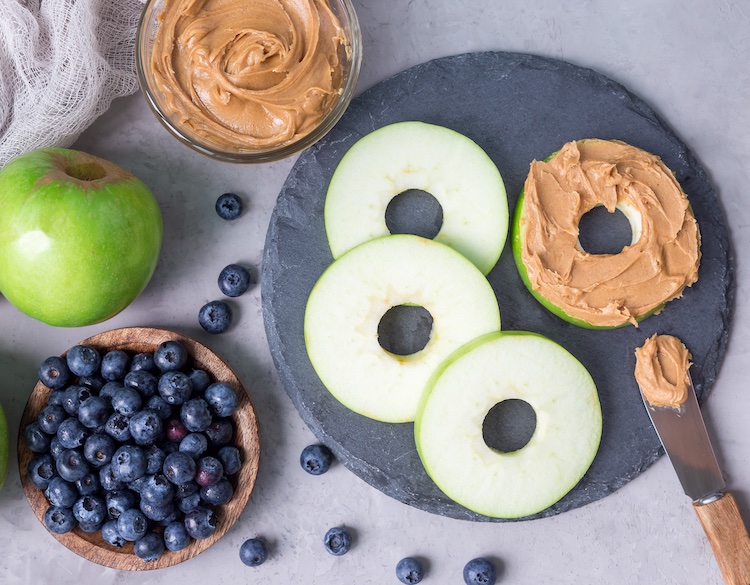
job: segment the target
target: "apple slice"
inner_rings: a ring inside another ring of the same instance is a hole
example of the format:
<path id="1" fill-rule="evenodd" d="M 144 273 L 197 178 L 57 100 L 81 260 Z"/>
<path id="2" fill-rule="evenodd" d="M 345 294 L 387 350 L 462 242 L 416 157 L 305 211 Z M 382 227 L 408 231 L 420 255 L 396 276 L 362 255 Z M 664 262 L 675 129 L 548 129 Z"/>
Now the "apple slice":
<path id="1" fill-rule="evenodd" d="M 358 244 L 390 233 L 385 220 L 386 208 L 393 198 L 413 188 L 432 194 L 443 209 L 443 224 L 434 239 L 453 248 L 471 260 L 486 275 L 498 261 L 506 240 L 509 220 L 507 196 L 502 178 L 495 164 L 479 146 L 466 136 L 444 127 L 411 121 L 384 126 L 361 139 L 344 155 L 331 180 L 325 201 L 325 221 L 327 237 L 335 259 Z"/>
<path id="2" fill-rule="evenodd" d="M 448 497 L 471 510 L 490 517 L 516 518 L 534 514 L 554 504 L 575 486 L 590 466 L 598 449 L 602 426 L 601 411 L 595 384 L 584 366 L 561 346 L 538 334 L 515 331 L 489 333 L 460 348 L 439 366 L 427 384 L 415 422 L 415 439 L 419 455 L 428 474 Z M 504 452 L 491 448 L 484 440 L 490 409 L 509 400 L 525 401 L 536 414 L 536 425 L 529 441 L 519 449 Z"/>
<path id="3" fill-rule="evenodd" d="M 375 239 L 356 247 L 336 261 L 323 273 L 310 294 L 305 312 L 304 333 L 308 355 L 321 381 L 336 398 L 350 409 L 370 418 L 386 422 L 408 422 L 414 419 L 421 394 L 432 372 L 454 350 L 477 336 L 500 329 L 500 314 L 494 291 L 480 271 L 461 254 L 442 244 L 416 236 L 402 234 Z M 381 319 L 390 308 L 404 305 L 419 305 L 429 312 L 433 321 L 429 339 L 423 349 L 408 355 L 397 355 L 384 349 L 379 341 L 378 330 Z"/>

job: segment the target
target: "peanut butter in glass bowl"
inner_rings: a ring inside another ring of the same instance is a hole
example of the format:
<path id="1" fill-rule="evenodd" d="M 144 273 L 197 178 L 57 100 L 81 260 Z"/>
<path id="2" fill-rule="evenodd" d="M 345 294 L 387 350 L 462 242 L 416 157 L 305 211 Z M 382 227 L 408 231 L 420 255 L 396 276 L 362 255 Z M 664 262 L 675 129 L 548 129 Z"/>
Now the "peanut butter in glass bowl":
<path id="1" fill-rule="evenodd" d="M 342 116 L 353 95 L 361 63 L 361 35 L 356 15 L 350 0 L 148 0 L 139 25 L 136 61 L 139 84 L 153 112 L 168 130 L 183 143 L 208 156 L 231 162 L 267 162 L 288 157 L 310 146 L 325 135 Z"/>

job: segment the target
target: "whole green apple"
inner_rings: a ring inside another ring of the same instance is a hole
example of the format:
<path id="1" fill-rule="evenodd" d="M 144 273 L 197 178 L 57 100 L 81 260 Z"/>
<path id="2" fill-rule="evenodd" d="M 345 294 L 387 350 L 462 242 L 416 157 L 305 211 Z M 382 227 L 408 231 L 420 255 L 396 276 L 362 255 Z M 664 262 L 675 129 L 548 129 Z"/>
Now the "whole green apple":
<path id="1" fill-rule="evenodd" d="M 152 193 L 142 181 L 112 162 L 76 150 L 47 148 L 33 151 L 16 157 L 0 171 L 0 292 L 17 308 L 31 317 L 55 326 L 83 326 L 103 321 L 117 314 L 133 301 L 150 280 L 158 260 L 163 231 L 160 209 Z"/>

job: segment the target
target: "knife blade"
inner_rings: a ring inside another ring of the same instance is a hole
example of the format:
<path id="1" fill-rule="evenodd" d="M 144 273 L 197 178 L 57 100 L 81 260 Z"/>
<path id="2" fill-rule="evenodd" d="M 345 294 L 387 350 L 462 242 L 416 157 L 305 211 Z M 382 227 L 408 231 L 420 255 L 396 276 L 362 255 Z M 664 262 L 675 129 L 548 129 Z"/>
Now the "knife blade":
<path id="1" fill-rule="evenodd" d="M 750 538 L 734 498 L 726 489 L 726 485 L 712 447 L 698 403 L 692 381 L 688 373 L 688 398 L 678 409 L 654 406 L 641 394 L 648 414 L 681 483 L 684 491 L 693 501 L 693 507 L 709 540 L 726 585 L 750 585 Z"/>

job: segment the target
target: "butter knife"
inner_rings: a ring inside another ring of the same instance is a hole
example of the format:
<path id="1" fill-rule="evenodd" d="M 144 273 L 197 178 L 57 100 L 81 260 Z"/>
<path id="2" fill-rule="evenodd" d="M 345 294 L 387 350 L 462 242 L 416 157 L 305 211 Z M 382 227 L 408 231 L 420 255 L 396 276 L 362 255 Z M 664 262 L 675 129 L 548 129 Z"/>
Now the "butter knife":
<path id="1" fill-rule="evenodd" d="M 688 375 L 689 383 L 687 400 L 677 409 L 666 407 L 654 407 L 641 393 L 646 409 L 687 496 L 692 499 L 694 509 L 709 540 L 725 583 L 729 585 L 750 585 L 750 539 L 734 498 L 728 491 L 709 439 L 692 382 Z"/>

